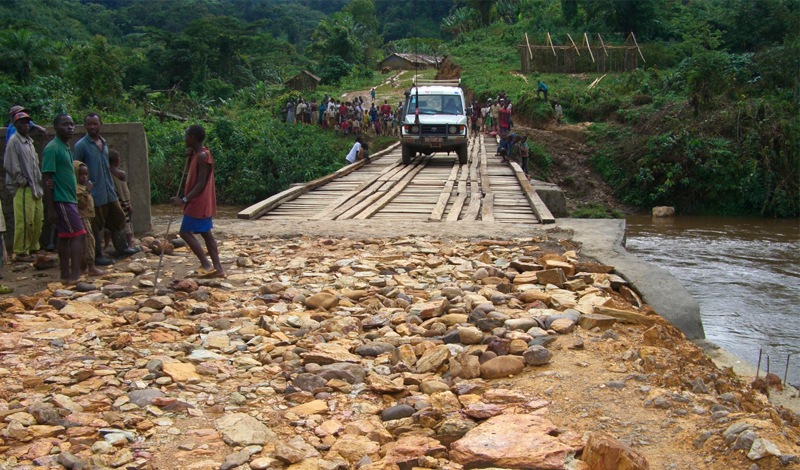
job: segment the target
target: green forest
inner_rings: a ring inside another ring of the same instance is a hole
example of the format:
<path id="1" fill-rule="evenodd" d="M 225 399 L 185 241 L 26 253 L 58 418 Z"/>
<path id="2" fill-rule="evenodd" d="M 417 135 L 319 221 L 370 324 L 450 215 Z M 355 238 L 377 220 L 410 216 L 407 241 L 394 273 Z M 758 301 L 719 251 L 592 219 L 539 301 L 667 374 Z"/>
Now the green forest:
<path id="1" fill-rule="evenodd" d="M 646 210 L 655 205 L 674 205 L 682 213 L 791 217 L 800 215 L 800 38 L 800 7 L 797 0 L 264 0 L 33 0 L 0 4 L 0 109 L 24 103 L 37 122 L 46 122 L 61 111 L 80 116 L 91 110 L 102 113 L 105 122 L 143 121 L 148 137 L 153 202 L 162 202 L 176 191 L 182 163 L 182 131 L 189 122 L 202 122 L 209 130 L 209 146 L 215 154 L 219 203 L 248 204 L 278 192 L 292 184 L 313 179 L 339 168 L 351 143 L 315 126 L 293 126 L 281 122 L 279 108 L 293 92 L 281 84 L 301 69 L 321 76 L 323 85 L 307 98 L 368 88 L 383 80 L 377 62 L 392 52 L 420 52 L 446 56 L 460 68 L 464 87 L 481 100 L 504 88 L 515 104 L 515 112 L 536 126 L 552 119 L 551 107 L 534 97 L 536 79 L 544 80 L 563 107 L 567 123 L 593 122 L 588 131 L 593 151 L 592 166 L 613 188 L 620 201 Z M 559 45 L 588 31 L 619 44 L 633 30 L 647 60 L 631 73 L 609 74 L 594 88 L 586 86 L 598 77 L 533 73 L 521 80 L 518 47 L 526 33 L 533 44 L 545 44 L 547 32 Z"/>

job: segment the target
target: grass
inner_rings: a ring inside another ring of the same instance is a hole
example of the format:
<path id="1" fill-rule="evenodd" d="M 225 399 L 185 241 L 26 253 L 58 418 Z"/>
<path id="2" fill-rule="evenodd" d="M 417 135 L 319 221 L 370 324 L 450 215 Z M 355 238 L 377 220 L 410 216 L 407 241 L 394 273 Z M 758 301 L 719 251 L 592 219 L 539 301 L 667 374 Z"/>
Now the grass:
<path id="1" fill-rule="evenodd" d="M 622 218 L 622 214 L 620 211 L 609 208 L 601 204 L 595 203 L 588 203 L 584 204 L 579 204 L 577 208 L 572 212 L 571 217 L 576 218 L 601 219 L 618 218 Z"/>

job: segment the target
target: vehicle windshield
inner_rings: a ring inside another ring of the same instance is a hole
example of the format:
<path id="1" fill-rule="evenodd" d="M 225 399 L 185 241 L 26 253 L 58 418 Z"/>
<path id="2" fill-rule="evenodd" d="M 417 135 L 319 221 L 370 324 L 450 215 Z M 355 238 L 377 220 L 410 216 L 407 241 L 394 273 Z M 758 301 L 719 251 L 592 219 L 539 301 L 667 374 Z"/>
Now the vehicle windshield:
<path id="1" fill-rule="evenodd" d="M 464 111 L 462 105 L 460 95 L 450 94 L 445 95 L 437 94 L 425 94 L 419 93 L 419 114 L 444 114 L 463 115 Z M 416 94 L 411 94 L 406 112 L 409 115 L 413 115 L 416 108 Z"/>

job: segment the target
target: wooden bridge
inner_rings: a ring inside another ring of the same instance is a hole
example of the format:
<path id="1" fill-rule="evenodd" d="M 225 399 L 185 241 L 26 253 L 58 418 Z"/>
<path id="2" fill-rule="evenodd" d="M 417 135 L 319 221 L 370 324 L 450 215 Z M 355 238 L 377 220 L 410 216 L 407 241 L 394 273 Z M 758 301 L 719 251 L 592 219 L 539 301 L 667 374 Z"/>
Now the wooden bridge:
<path id="1" fill-rule="evenodd" d="M 460 165 L 454 151 L 449 155 L 437 153 L 427 157 L 418 157 L 408 166 L 402 164 L 400 148 L 397 144 L 364 160 L 346 166 L 332 174 L 311 182 L 291 188 L 243 210 L 238 215 L 240 219 L 291 220 L 326 220 L 371 219 L 415 220 L 435 222 L 471 221 L 478 220 L 503 223 L 553 223 L 555 218 L 516 163 L 506 164 L 495 154 L 496 144 L 494 139 L 486 139 L 481 135 L 470 139 L 468 164 Z"/>

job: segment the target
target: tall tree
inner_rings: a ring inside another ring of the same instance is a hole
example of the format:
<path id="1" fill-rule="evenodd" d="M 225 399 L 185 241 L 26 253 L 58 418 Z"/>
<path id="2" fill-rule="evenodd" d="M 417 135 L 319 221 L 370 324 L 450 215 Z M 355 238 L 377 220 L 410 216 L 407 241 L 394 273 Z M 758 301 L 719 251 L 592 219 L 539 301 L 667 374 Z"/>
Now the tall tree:
<path id="1" fill-rule="evenodd" d="M 45 73 L 53 71 L 57 66 L 54 46 L 43 37 L 27 29 L 13 29 L 0 32 L 0 68 L 13 76 L 20 83 L 29 83 L 35 73 Z"/>

